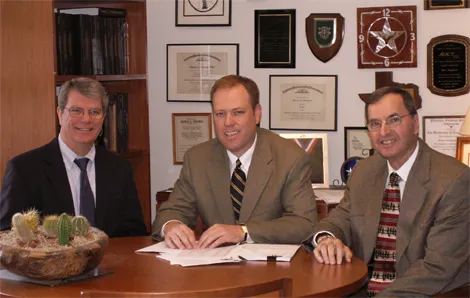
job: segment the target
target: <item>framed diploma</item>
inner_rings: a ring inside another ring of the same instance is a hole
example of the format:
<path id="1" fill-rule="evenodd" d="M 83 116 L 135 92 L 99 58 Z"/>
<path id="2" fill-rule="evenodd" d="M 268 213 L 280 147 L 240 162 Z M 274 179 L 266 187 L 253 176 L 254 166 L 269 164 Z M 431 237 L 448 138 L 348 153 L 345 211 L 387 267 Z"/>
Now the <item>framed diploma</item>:
<path id="1" fill-rule="evenodd" d="M 465 164 L 470 167 L 470 137 L 457 137 L 457 151 L 456 158 L 461 161 Z"/>
<path id="2" fill-rule="evenodd" d="M 316 187 L 320 187 L 329 188 L 328 156 L 328 145 L 327 134 L 280 134 L 281 137 L 288 139 L 295 143 L 302 148 L 303 148 L 310 158 L 312 171 L 311 178 L 312 186 Z"/>
<path id="3" fill-rule="evenodd" d="M 344 127 L 345 149 L 345 160 L 346 160 L 352 157 L 359 157 L 364 158 L 368 157 L 372 148 L 368 134 L 368 131 L 366 127 Z"/>
<path id="4" fill-rule="evenodd" d="M 289 10 L 255 10 L 255 68 L 295 68 L 295 48 L 296 40 L 295 35 L 296 13 L 294 8 Z"/>
<path id="5" fill-rule="evenodd" d="M 231 26 L 231 0 L 175 0 L 176 7 L 175 22 L 175 26 Z"/>
<path id="6" fill-rule="evenodd" d="M 172 123 L 173 145 L 173 164 L 183 164 L 184 154 L 193 146 L 212 139 L 212 132 L 211 113 L 172 113 Z"/>
<path id="7" fill-rule="evenodd" d="M 298 130 L 321 131 L 337 131 L 337 75 L 270 75 L 270 99 L 269 128 L 280 130 Z"/>
<path id="8" fill-rule="evenodd" d="M 454 157 L 456 156 L 456 140 L 459 135 L 460 128 L 464 121 L 464 115 L 460 116 L 423 116 L 423 140 L 432 148 L 444 154 Z"/>
<path id="9" fill-rule="evenodd" d="M 210 102 L 210 91 L 215 81 L 224 76 L 230 74 L 238 74 L 239 68 L 239 62 L 238 58 L 239 52 L 239 44 L 167 44 L 167 102 Z"/>
<path id="10" fill-rule="evenodd" d="M 424 0 L 424 9 L 426 10 L 447 9 L 464 8 L 468 8 L 469 6 L 469 0 Z"/>
<path id="11" fill-rule="evenodd" d="M 427 82 L 428 88 L 432 93 L 443 96 L 459 96 L 470 92 L 470 62 L 469 58 L 470 42 L 470 38 L 465 36 L 457 35 L 443 35 L 432 38 L 427 47 Z"/>

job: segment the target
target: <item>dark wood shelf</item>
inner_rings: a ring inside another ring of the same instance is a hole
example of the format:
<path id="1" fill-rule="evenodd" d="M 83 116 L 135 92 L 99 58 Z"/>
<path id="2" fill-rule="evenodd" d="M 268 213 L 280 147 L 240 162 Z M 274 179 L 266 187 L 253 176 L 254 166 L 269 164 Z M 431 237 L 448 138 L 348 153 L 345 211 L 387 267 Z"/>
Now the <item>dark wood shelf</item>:
<path id="1" fill-rule="evenodd" d="M 126 75 L 56 75 L 55 79 L 56 83 L 57 84 L 61 84 L 67 81 L 76 77 L 85 77 L 94 79 L 101 82 L 123 81 L 147 80 L 147 75 L 145 74 L 128 74 Z"/>

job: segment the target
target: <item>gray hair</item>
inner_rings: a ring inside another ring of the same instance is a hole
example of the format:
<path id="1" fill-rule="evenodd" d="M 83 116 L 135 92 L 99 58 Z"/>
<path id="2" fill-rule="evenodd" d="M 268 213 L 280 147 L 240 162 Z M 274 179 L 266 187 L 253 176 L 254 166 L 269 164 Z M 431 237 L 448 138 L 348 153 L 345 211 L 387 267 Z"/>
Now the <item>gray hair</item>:
<path id="1" fill-rule="evenodd" d="M 101 83 L 93 79 L 82 77 L 78 77 L 65 82 L 60 88 L 58 96 L 58 107 L 63 111 L 67 104 L 68 96 L 69 92 L 73 89 L 77 91 L 83 95 L 89 98 L 100 100 L 102 107 L 103 112 L 105 113 L 108 105 L 108 97 L 104 88 Z"/>

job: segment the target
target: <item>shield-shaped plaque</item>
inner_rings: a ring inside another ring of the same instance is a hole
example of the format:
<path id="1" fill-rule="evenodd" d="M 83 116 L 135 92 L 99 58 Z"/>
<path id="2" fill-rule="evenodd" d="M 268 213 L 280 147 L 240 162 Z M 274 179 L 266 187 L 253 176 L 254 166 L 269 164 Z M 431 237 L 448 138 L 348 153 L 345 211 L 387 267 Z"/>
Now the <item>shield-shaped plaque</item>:
<path id="1" fill-rule="evenodd" d="M 308 44 L 313 54 L 321 61 L 325 63 L 332 59 L 338 52 L 342 45 L 344 36 L 344 18 L 338 13 L 329 14 L 317 13 L 311 13 L 306 19 L 306 33 Z"/>

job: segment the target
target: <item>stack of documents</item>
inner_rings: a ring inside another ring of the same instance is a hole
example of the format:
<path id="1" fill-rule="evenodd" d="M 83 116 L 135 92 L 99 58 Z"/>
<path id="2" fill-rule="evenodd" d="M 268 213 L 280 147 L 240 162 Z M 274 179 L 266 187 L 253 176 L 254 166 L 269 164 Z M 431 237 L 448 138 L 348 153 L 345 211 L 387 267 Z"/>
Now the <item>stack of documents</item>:
<path id="1" fill-rule="evenodd" d="M 171 265 L 180 265 L 184 267 L 224 263 L 235 263 L 243 261 L 290 261 L 300 246 L 298 245 L 282 245 L 260 244 L 247 244 L 222 247 L 211 249 L 201 249 L 185 250 L 171 249 L 163 241 L 157 244 L 135 251 L 138 252 L 156 252 L 161 254 L 156 257 L 169 261 Z"/>
<path id="2" fill-rule="evenodd" d="M 337 204 L 340 202 L 344 195 L 344 189 L 321 189 L 315 188 L 314 190 L 315 196 L 319 199 L 324 201 L 328 204 Z"/>

